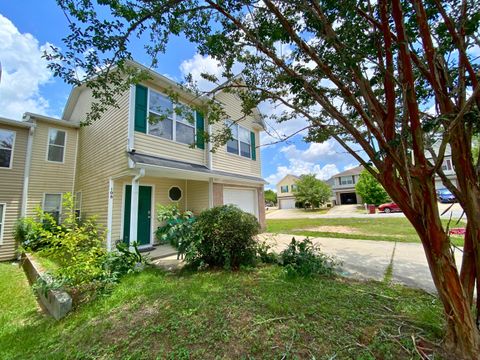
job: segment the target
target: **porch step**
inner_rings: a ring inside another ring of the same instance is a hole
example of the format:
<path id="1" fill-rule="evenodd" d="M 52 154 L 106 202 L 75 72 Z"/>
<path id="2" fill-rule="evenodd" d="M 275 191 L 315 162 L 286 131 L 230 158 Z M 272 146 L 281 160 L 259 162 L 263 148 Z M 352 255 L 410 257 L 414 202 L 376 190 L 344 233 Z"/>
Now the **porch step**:
<path id="1" fill-rule="evenodd" d="M 171 246 L 169 245 L 158 245 L 148 252 L 148 256 L 151 260 L 155 260 L 177 255 L 177 250 Z"/>

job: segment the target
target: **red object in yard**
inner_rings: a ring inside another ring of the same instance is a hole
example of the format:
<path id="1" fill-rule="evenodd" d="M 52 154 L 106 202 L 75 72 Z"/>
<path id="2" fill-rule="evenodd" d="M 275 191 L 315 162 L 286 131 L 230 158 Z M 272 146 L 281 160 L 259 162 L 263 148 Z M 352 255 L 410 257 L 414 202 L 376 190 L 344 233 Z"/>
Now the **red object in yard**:
<path id="1" fill-rule="evenodd" d="M 449 235 L 465 235 L 466 229 L 464 228 L 453 228 L 449 230 Z"/>
<path id="2" fill-rule="evenodd" d="M 376 213 L 376 209 L 375 205 L 368 205 L 369 214 L 374 214 Z"/>

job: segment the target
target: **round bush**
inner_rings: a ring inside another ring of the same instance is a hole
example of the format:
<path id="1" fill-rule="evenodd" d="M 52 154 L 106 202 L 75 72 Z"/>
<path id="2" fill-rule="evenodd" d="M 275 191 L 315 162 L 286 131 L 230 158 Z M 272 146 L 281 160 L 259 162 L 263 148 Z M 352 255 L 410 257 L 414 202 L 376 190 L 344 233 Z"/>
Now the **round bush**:
<path id="1" fill-rule="evenodd" d="M 194 227 L 199 236 L 199 240 L 196 245 L 197 259 L 200 263 L 211 266 L 221 266 L 226 268 L 235 269 L 242 265 L 252 265 L 255 261 L 257 244 L 254 237 L 259 233 L 260 227 L 256 217 L 239 209 L 238 207 L 232 205 L 216 206 L 203 212 L 198 217 Z"/>

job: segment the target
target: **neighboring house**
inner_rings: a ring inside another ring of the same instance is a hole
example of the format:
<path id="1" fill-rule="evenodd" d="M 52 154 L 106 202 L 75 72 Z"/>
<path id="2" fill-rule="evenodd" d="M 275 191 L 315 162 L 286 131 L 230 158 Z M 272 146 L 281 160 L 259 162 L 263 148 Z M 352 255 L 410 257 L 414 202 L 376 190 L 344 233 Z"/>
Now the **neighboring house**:
<path id="1" fill-rule="evenodd" d="M 288 174 L 283 179 L 278 182 L 276 186 L 277 192 L 277 200 L 279 209 L 291 209 L 296 207 L 296 202 L 294 194 L 296 181 L 300 178 L 294 175 Z"/>
<path id="2" fill-rule="evenodd" d="M 263 227 L 265 223 L 263 188 L 265 183 L 261 176 L 260 134 L 264 127 L 260 114 L 256 112 L 253 116 L 243 116 L 241 102 L 236 95 L 222 91 L 215 92 L 215 100 L 222 104 L 227 115 L 226 124 L 232 127 L 233 140 L 212 152 L 210 143 L 203 142 L 201 130 L 219 131 L 223 125 L 219 122 L 212 124 L 200 113 L 192 110 L 193 124 L 182 118 L 179 113 L 172 111 L 175 106 L 165 94 L 172 90 L 178 92 L 180 103 L 201 105 L 211 98 L 195 97 L 167 78 L 152 71 L 135 62 L 129 64 L 150 72 L 151 79 L 116 95 L 119 107 L 109 109 L 90 126 L 80 127 L 80 123 L 90 109 L 93 100 L 91 90 L 83 86 L 74 88 L 69 97 L 61 120 L 27 113 L 23 122 L 0 119 L 0 261 L 16 257 L 13 231 L 16 220 L 21 217 L 34 215 L 38 205 L 58 218 L 62 218 L 62 195 L 67 192 L 75 194 L 75 210 L 82 218 L 94 215 L 107 230 L 107 248 L 112 249 L 117 241 L 137 242 L 145 248 L 154 244 L 154 232 L 159 224 L 156 218 L 155 204 L 176 204 L 182 211 L 187 209 L 197 213 L 216 205 L 233 204 L 255 215 Z M 168 113 L 167 118 L 154 124 L 147 120 Z M 236 120 L 238 124 L 233 124 L 228 120 Z"/>
<path id="3" fill-rule="evenodd" d="M 356 193 L 355 189 L 355 185 L 358 181 L 360 175 L 364 168 L 361 165 L 347 170 L 335 175 L 330 179 L 326 182 L 332 185 L 333 198 L 336 205 L 351 204 L 361 204 L 362 200 L 360 196 Z"/>
<path id="4" fill-rule="evenodd" d="M 451 180 L 454 186 L 458 185 L 457 184 L 457 179 L 456 174 L 454 170 L 453 165 L 451 153 L 451 149 L 450 145 L 447 145 L 445 150 L 444 159 L 442 165 L 442 169 L 447 178 Z M 435 177 L 435 186 L 437 190 L 441 189 L 446 188 L 441 179 L 437 174 Z M 439 140 L 432 146 L 434 153 L 438 153 L 439 148 L 441 141 Z M 428 151 L 426 154 L 428 160 L 433 162 L 431 155 Z"/>

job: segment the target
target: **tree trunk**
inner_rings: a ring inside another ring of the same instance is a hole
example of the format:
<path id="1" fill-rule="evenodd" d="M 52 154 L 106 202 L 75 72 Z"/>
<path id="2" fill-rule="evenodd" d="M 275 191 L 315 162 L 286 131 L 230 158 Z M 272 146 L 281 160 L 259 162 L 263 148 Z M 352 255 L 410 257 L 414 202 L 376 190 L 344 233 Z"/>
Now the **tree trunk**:
<path id="1" fill-rule="evenodd" d="M 472 303 L 475 278 L 477 286 L 476 319 L 477 329 L 480 329 L 480 299 L 478 295 L 480 287 L 480 191 L 478 175 L 474 166 L 471 150 L 471 141 L 468 137 L 463 127 L 458 126 L 452 134 L 452 138 L 450 142 L 451 148 L 452 159 L 457 177 L 457 185 L 462 195 L 461 204 L 467 217 L 467 229 L 464 246 L 464 251 L 461 274 L 462 283 L 466 294 L 470 304 Z"/>
<path id="2" fill-rule="evenodd" d="M 459 275 L 456 267 L 454 258 L 451 250 L 448 236 L 444 231 L 438 217 L 438 210 L 434 209 L 435 215 L 430 208 L 424 211 L 430 213 L 425 215 L 424 227 L 417 230 L 423 244 L 427 259 L 439 297 L 442 302 L 446 316 L 447 322 L 447 330 L 445 340 L 445 345 L 446 349 L 456 356 L 457 359 L 478 359 L 480 354 L 480 335 L 477 330 L 474 322 L 469 302 L 463 290 Z M 436 216 L 439 221 L 434 221 Z"/>
<path id="3" fill-rule="evenodd" d="M 445 345 L 446 350 L 452 354 L 455 359 L 479 359 L 480 349 L 480 334 L 476 328 L 469 301 L 463 289 L 459 274 L 455 262 L 448 235 L 444 230 L 439 214 L 436 196 L 434 178 L 422 172 L 416 177 L 412 188 L 413 196 L 413 207 L 409 205 L 408 200 L 398 194 L 391 194 L 392 198 L 405 209 L 404 213 L 415 228 L 421 240 L 436 289 L 443 306 L 447 322 Z"/>
<path id="4" fill-rule="evenodd" d="M 473 243 L 475 234 L 472 231 L 471 226 L 469 221 L 466 227 L 466 233 L 464 239 L 464 243 L 461 269 L 460 276 L 463 288 L 468 301 L 472 305 L 476 276 L 476 272 L 475 255 L 473 247 Z"/>

